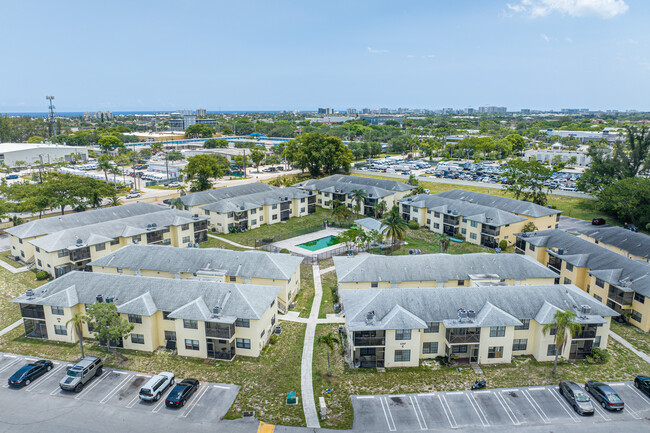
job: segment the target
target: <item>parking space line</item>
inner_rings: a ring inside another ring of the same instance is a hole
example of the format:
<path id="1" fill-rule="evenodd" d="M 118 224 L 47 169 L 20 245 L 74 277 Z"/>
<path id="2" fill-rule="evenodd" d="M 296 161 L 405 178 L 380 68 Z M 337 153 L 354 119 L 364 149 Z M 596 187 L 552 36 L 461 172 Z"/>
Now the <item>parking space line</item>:
<path id="1" fill-rule="evenodd" d="M 650 406 L 650 402 L 648 402 L 647 398 L 636 389 L 635 387 L 628 384 L 625 385 L 629 388 L 643 400 L 648 406 Z"/>
<path id="2" fill-rule="evenodd" d="M 42 380 L 37 382 L 33 383 L 29 386 L 26 389 L 27 392 L 31 392 L 34 389 L 46 381 Z M 47 376 L 50 376 L 63 368 L 63 365 L 59 365 L 61 366 L 55 368 L 48 373 Z"/>
<path id="3" fill-rule="evenodd" d="M 179 416 L 185 418 L 186 418 L 192 410 L 197 405 L 199 401 L 205 394 L 209 388 L 207 387 L 209 386 L 204 386 L 202 390 L 197 395 L 193 402 L 192 402 L 188 408 L 184 413 Z"/>
<path id="4" fill-rule="evenodd" d="M 102 381 L 107 377 L 109 376 L 111 372 L 110 371 L 106 371 L 99 380 L 97 380 L 90 386 L 86 388 L 78 394 L 75 398 L 75 399 L 80 400 L 82 396 L 86 395 L 89 391 L 95 387 Z"/>
<path id="5" fill-rule="evenodd" d="M 227 389 L 232 389 L 228 386 L 214 385 L 213 386 L 214 388 Z"/>
<path id="6" fill-rule="evenodd" d="M 512 422 L 516 425 L 520 425 L 521 423 L 516 416 L 516 415 L 505 399 L 502 395 L 498 393 L 494 393 L 495 396 Z"/>
<path id="7" fill-rule="evenodd" d="M 550 421 L 546 415 L 538 404 L 534 399 L 527 391 L 528 390 L 523 390 L 522 393 L 524 396 L 529 402 L 533 408 L 538 414 L 544 423 L 550 423 Z"/>
<path id="8" fill-rule="evenodd" d="M 418 401 L 417 400 L 417 396 L 409 396 L 412 405 L 421 430 L 427 430 L 428 428 L 425 421 Z M 418 413 L 419 410 L 419 415 Z"/>
<path id="9" fill-rule="evenodd" d="M 19 362 L 20 360 L 21 359 L 16 359 L 7 365 L 2 368 L 0 368 L 0 373 L 6 370 L 13 365 Z"/>
<path id="10" fill-rule="evenodd" d="M 502 389 L 501 392 L 519 392 L 519 389 Z"/>
<path id="11" fill-rule="evenodd" d="M 489 423 L 478 403 L 473 395 L 471 397 L 470 394 L 466 394 L 467 397 L 469 401 L 483 425 L 485 427 L 489 426 Z"/>
<path id="12" fill-rule="evenodd" d="M 136 396 L 127 404 L 126 408 L 132 408 L 138 400 L 139 399 L 139 395 L 137 393 Z"/>
<path id="13" fill-rule="evenodd" d="M 3 354 L 3 357 L 14 358 L 18 357 L 16 356 L 18 355 Z"/>
<path id="14" fill-rule="evenodd" d="M 462 391 L 454 391 L 452 392 L 448 392 L 445 394 L 450 395 L 461 395 L 465 393 Z"/>
<path id="15" fill-rule="evenodd" d="M 406 398 L 406 395 L 402 394 L 398 394 L 396 395 L 389 395 L 389 397 L 394 398 Z"/>
<path id="16" fill-rule="evenodd" d="M 416 395 L 422 397 L 434 396 L 436 394 L 434 393 L 420 393 Z"/>
<path id="17" fill-rule="evenodd" d="M 595 412 L 597 412 L 603 419 L 607 421 L 611 421 L 611 419 L 608 415 L 604 413 L 605 411 L 606 410 L 602 409 L 598 403 L 592 399 L 592 404 L 594 408 Z"/>
<path id="18" fill-rule="evenodd" d="M 36 359 L 38 358 L 29 357 L 25 357 L 24 360 L 31 362 L 38 360 Z"/>
<path id="19" fill-rule="evenodd" d="M 457 428 L 457 424 L 453 415 L 453 413 L 451 413 L 451 410 L 448 406 L 446 399 L 443 394 L 437 394 L 438 398 L 444 411 L 449 423 L 451 428 Z"/>
<path id="20" fill-rule="evenodd" d="M 390 413 L 390 409 L 386 406 L 388 406 L 387 400 L 385 403 L 385 397 L 380 397 L 380 401 L 385 417 L 389 430 L 390 431 L 396 431 L 396 428 L 394 424 L 394 420 L 393 419 L 393 424 L 391 427 L 392 414 Z M 389 418 L 388 414 L 389 416 L 390 414 L 390 420 Z"/>
<path id="21" fill-rule="evenodd" d="M 544 390 L 548 389 L 545 387 L 532 387 L 528 388 L 529 391 L 533 391 Z"/>
<path id="22" fill-rule="evenodd" d="M 373 399 L 376 397 L 374 396 L 356 396 L 356 399 Z"/>
<path id="23" fill-rule="evenodd" d="M 133 377 L 133 375 L 127 375 L 123 380 L 106 395 L 100 402 L 100 404 L 104 404 L 122 388 L 125 383 Z"/>
<path id="24" fill-rule="evenodd" d="M 570 405 L 571 411 L 565 407 L 569 404 L 565 401 L 563 396 L 559 396 L 561 397 L 561 399 L 555 394 L 560 392 L 553 389 L 547 388 L 547 389 L 560 405 L 573 420 L 575 423 L 582 422 L 572 413 L 573 409 Z"/>
<path id="25" fill-rule="evenodd" d="M 488 394 L 492 392 L 489 390 L 481 390 L 479 391 L 473 391 L 472 394 Z"/>

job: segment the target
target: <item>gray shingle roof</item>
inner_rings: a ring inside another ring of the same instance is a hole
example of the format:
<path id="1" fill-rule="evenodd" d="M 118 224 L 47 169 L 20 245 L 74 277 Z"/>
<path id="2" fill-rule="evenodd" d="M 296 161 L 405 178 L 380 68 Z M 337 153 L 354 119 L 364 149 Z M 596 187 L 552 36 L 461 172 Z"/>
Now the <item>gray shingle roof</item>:
<path id="1" fill-rule="evenodd" d="M 147 203 L 138 202 L 119 206 L 104 208 L 59 216 L 55 216 L 34 220 L 24 224 L 6 229 L 6 232 L 17 237 L 22 239 L 51 234 L 62 230 L 84 226 L 112 220 L 164 211 L 169 208 Z"/>
<path id="2" fill-rule="evenodd" d="M 501 226 L 526 220 L 526 218 L 492 207 L 475 204 L 466 201 L 442 197 L 439 195 L 420 194 L 418 195 L 401 199 L 400 203 L 420 208 L 426 208 L 429 210 L 449 215 L 460 215 L 469 220 L 487 224 L 494 226 Z"/>
<path id="3" fill-rule="evenodd" d="M 369 230 L 375 230 L 380 233 L 384 233 L 383 232 L 386 226 L 379 221 L 373 218 L 365 218 L 359 219 L 354 221 L 357 225 L 365 228 Z"/>
<path id="4" fill-rule="evenodd" d="M 412 255 L 394 256 L 370 255 L 348 257 L 338 256 L 333 257 L 339 283 L 356 282 L 372 282 L 387 281 L 391 282 L 414 281 L 432 281 L 443 282 L 453 280 L 467 280 L 476 275 L 487 274 L 502 279 L 524 280 L 531 278 L 554 278 L 558 276 L 552 271 L 531 258 L 523 255 L 513 254 L 474 253 L 461 255 L 443 254 Z"/>
<path id="5" fill-rule="evenodd" d="M 29 300 L 25 293 L 10 302 L 50 306 L 71 307 L 80 303 L 91 304 L 95 302 L 98 295 L 114 297 L 118 312 L 150 316 L 156 311 L 166 311 L 175 313 L 173 317 L 195 320 L 222 321 L 213 318 L 212 309 L 220 305 L 223 316 L 250 319 L 258 319 L 266 312 L 281 290 L 279 286 L 221 283 L 210 281 L 181 280 L 166 278 L 155 278 L 73 271 L 34 290 L 35 296 Z"/>
<path id="6" fill-rule="evenodd" d="M 650 259 L 650 236 L 642 233 L 630 231 L 620 227 L 610 227 L 600 228 L 596 227 L 580 230 L 578 232 L 595 239 L 604 244 L 611 245 L 622 249 L 634 255 Z"/>
<path id="7" fill-rule="evenodd" d="M 386 197 L 396 192 L 408 191 L 416 187 L 401 182 L 389 180 L 343 175 L 334 175 L 320 179 L 311 179 L 294 185 L 295 187 L 308 190 L 334 193 L 335 192 L 347 194 L 356 189 L 363 189 L 369 197 L 376 198 Z"/>
<path id="8" fill-rule="evenodd" d="M 242 196 L 277 189 L 277 188 L 270 185 L 256 182 L 257 183 L 252 183 L 217 189 L 193 193 L 180 197 L 185 206 L 194 206 L 216 202 L 223 199 Z"/>
<path id="9" fill-rule="evenodd" d="M 205 216 L 195 217 L 189 212 L 166 208 L 159 212 L 135 216 L 62 230 L 46 236 L 40 237 L 30 241 L 35 246 L 49 252 L 65 249 L 71 249 L 104 243 L 121 236 L 128 237 L 142 234 L 152 231 L 160 230 L 171 225 L 191 224 L 198 221 L 207 220 Z M 148 231 L 147 225 L 156 223 L 157 228 Z M 77 239 L 82 239 L 82 244 L 77 244 Z"/>
<path id="10" fill-rule="evenodd" d="M 201 209 L 222 213 L 233 212 L 238 212 L 262 207 L 264 205 L 268 205 L 277 204 L 295 198 L 305 198 L 311 196 L 311 192 L 306 191 L 296 188 L 289 187 L 285 188 L 277 188 L 257 193 L 222 199 L 216 202 L 201 206 Z"/>
<path id="11" fill-rule="evenodd" d="M 499 209 L 504 211 L 532 217 L 540 217 L 562 213 L 558 210 L 552 209 L 529 202 L 517 200 L 509 198 L 469 191 L 457 189 L 435 194 L 438 196 L 459 200 Z"/>
<path id="12" fill-rule="evenodd" d="M 463 321 L 463 327 L 486 326 L 516 326 L 521 319 L 540 319 L 544 325 L 549 315 L 545 312 L 550 306 L 563 310 L 576 312 L 578 323 L 602 323 L 602 317 L 619 315 L 615 312 L 573 285 L 542 285 L 539 286 L 471 287 L 408 289 L 367 289 L 341 290 L 340 295 L 346 316 L 346 323 L 351 331 L 374 329 L 401 329 L 390 325 L 386 319 L 390 317 L 397 306 L 425 322 L 442 322 L 451 327 L 458 327 L 458 310 L 462 309 L 476 311 L 476 318 L 471 322 Z M 591 314 L 582 314 L 579 310 L 584 305 L 591 307 Z M 375 323 L 366 321 L 368 312 L 375 312 Z"/>
<path id="13" fill-rule="evenodd" d="M 589 273 L 606 282 L 614 285 L 625 291 L 632 291 L 650 297 L 650 264 L 639 260 L 632 260 L 598 245 L 558 229 L 553 229 L 515 235 L 519 238 L 537 247 L 545 247 L 549 254 L 558 257 L 572 265 L 580 267 L 588 267 Z"/>
<path id="14" fill-rule="evenodd" d="M 166 271 L 172 273 L 196 273 L 200 271 L 224 272 L 225 275 L 247 278 L 263 278 L 283 280 L 289 280 L 300 266 L 302 258 L 286 254 L 272 253 L 257 251 L 239 251 L 211 248 L 181 248 L 153 245 L 129 245 L 102 257 L 90 263 L 91 266 L 100 266 L 138 270 Z"/>

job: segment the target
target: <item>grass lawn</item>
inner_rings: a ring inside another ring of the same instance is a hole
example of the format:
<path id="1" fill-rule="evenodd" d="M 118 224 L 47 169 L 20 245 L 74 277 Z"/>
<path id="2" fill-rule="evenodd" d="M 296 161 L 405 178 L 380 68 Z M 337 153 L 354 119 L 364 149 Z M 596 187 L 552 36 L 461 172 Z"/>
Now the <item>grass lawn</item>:
<path id="1" fill-rule="evenodd" d="M 11 251 L 5 251 L 0 253 L 0 260 L 1 260 L 9 264 L 15 268 L 19 268 L 24 266 L 24 265 L 12 259 L 9 259 L 8 256 L 11 255 Z"/>
<path id="2" fill-rule="evenodd" d="M 282 235 L 296 231 L 303 230 L 318 225 L 322 225 L 322 220 L 331 216 L 331 210 L 316 207 L 316 212 L 310 215 L 298 218 L 292 218 L 287 221 L 268 225 L 263 225 L 260 227 L 246 232 L 220 235 L 224 238 L 248 246 L 254 246 L 255 240 L 267 238 L 272 238 L 273 236 Z M 296 233 L 295 236 L 297 236 L 302 233 Z"/>
<path id="3" fill-rule="evenodd" d="M 327 377 L 327 350 L 316 345 L 314 350 L 313 376 L 315 397 L 318 408 L 318 396 L 324 396 L 327 388 L 333 389 L 331 397 L 324 397 L 330 413 L 328 420 L 320 422 L 322 427 L 346 429 L 352 427 L 352 408 L 350 396 L 357 394 L 391 394 L 458 390 L 469 389 L 477 377 L 471 368 L 463 367 L 458 374 L 455 367 L 443 367 L 433 361 L 420 367 L 397 369 L 387 369 L 385 373 L 380 373 L 373 369 L 352 369 L 345 364 L 339 350 L 331 357 L 332 377 Z M 631 380 L 638 374 L 650 375 L 650 366 L 628 350 L 610 339 L 608 348 L 610 355 L 609 362 L 602 364 L 590 364 L 585 361 L 560 363 L 555 377 L 551 374 L 552 362 L 539 363 L 530 357 L 518 357 L 511 365 L 497 366 L 481 366 L 488 384 L 490 388 L 555 384 L 562 380 L 573 380 L 580 384 L 590 379 L 609 381 Z M 318 325 L 316 332 L 317 336 L 332 332 L 336 333 L 338 325 Z"/>
<path id="4" fill-rule="evenodd" d="M 170 371 L 180 378 L 191 377 L 206 381 L 239 384 L 241 389 L 233 405 L 225 417 L 230 419 L 241 417 L 243 410 L 254 410 L 257 418 L 268 423 L 296 426 L 305 426 L 302 397 L 294 407 L 285 405 L 287 391 L 295 391 L 300 398 L 300 366 L 305 329 L 305 324 L 282 322 L 282 333 L 275 344 L 268 346 L 258 359 L 239 357 L 231 362 L 219 361 L 205 364 L 204 359 L 185 358 L 166 352 L 149 353 L 125 350 L 121 352 L 127 356 L 128 361 L 121 361 L 112 354 L 89 342 L 84 347 L 86 354 L 100 356 L 106 366 L 154 374 L 163 371 Z M 40 358 L 58 359 L 74 362 L 80 357 L 78 345 L 35 340 L 23 337 L 24 329 L 19 327 L 4 337 L 0 347 L 2 351 L 31 355 Z"/>
<path id="5" fill-rule="evenodd" d="M 319 261 L 319 266 L 321 270 L 321 271 L 330 267 L 334 266 L 333 258 L 328 258 Z"/>
<path id="6" fill-rule="evenodd" d="M 337 289 L 337 277 L 335 271 L 331 271 L 321 276 L 321 281 L 323 293 L 319 314 L 318 318 L 326 318 L 326 314 L 334 314 L 333 299 L 334 293 Z"/>
<path id="7" fill-rule="evenodd" d="M 611 330 L 626 340 L 639 350 L 650 355 L 650 334 L 643 331 L 629 324 L 621 324 L 612 320 L 611 326 Z"/>
<path id="8" fill-rule="evenodd" d="M 400 255 L 409 254 L 409 249 L 420 249 L 422 254 L 442 253 L 442 249 L 434 233 L 425 228 L 420 228 L 416 230 L 407 229 L 404 240 L 408 243 L 400 248 L 395 249 L 393 255 Z M 485 252 L 490 253 L 494 253 L 493 249 L 488 248 L 466 242 L 463 243 L 451 242 L 447 250 L 447 254 L 461 254 Z M 379 253 L 378 249 L 372 249 L 370 253 Z"/>
<path id="9" fill-rule="evenodd" d="M 0 267 L 0 330 L 20 319 L 20 313 L 18 305 L 8 302 L 12 299 L 24 293 L 27 289 L 39 287 L 47 281 L 37 281 L 35 278 L 35 272 L 31 271 L 22 272 L 17 274 L 13 274 L 5 269 Z"/>
<path id="10" fill-rule="evenodd" d="M 215 248 L 228 249 L 238 251 L 243 251 L 248 249 L 241 248 L 218 239 L 208 236 L 208 240 L 200 244 L 199 243 L 200 248 Z"/>
<path id="11" fill-rule="evenodd" d="M 303 263 L 300 265 L 301 281 L 301 289 L 295 299 L 295 308 L 292 310 L 299 312 L 299 317 L 309 317 L 315 293 L 312 265 Z"/>

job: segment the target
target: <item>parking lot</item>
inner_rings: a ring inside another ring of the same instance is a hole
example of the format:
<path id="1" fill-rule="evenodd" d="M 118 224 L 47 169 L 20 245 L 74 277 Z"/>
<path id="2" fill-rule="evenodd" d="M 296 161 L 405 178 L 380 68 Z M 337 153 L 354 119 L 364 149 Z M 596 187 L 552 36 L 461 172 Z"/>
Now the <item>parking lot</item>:
<path id="1" fill-rule="evenodd" d="M 58 383 L 67 374 L 67 368 L 71 363 L 56 361 L 52 370 L 25 387 L 16 389 L 8 387 L 7 380 L 16 370 L 25 364 L 37 360 L 33 358 L 9 354 L 0 354 L 0 383 L 2 383 L 2 393 L 17 392 L 30 394 L 36 399 L 44 398 L 49 399 L 59 398 L 93 404 L 109 406 L 120 410 L 144 413 L 148 412 L 162 416 L 184 418 L 195 422 L 218 421 L 223 417 L 232 404 L 239 390 L 238 385 L 203 382 L 182 408 L 166 408 L 164 400 L 173 387 L 169 387 L 157 402 L 145 402 L 139 399 L 138 394 L 140 387 L 152 376 L 139 373 L 104 367 L 101 376 L 93 378 L 80 393 L 64 391 L 60 389 Z M 176 377 L 176 384 L 184 378 Z"/>
<path id="2" fill-rule="evenodd" d="M 379 431 L 407 431 L 449 429 L 482 427 L 486 428 L 495 427 L 505 429 L 517 426 L 554 425 L 561 424 L 570 425 L 593 423 L 608 423 L 640 420 L 650 416 L 650 400 L 636 389 L 632 382 L 609 383 L 625 402 L 625 410 L 618 412 L 608 412 L 596 404 L 594 416 L 585 417 L 578 415 L 559 392 L 558 386 L 547 386 L 520 388 L 414 394 L 352 396 L 354 412 L 354 430 Z"/>

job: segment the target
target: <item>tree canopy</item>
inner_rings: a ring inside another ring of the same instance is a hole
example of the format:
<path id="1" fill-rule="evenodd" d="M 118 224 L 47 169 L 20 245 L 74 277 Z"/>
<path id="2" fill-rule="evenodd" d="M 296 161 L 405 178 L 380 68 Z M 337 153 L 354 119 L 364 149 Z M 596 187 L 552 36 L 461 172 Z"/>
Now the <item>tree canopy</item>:
<path id="1" fill-rule="evenodd" d="M 352 153 L 348 147 L 344 145 L 340 138 L 314 132 L 311 132 L 300 136 L 300 137 L 287 143 L 285 148 L 284 155 L 287 160 L 296 166 L 301 169 L 307 169 L 313 177 L 317 177 L 323 173 L 330 174 L 334 173 L 341 169 L 345 171 L 349 171 L 349 167 L 354 158 Z"/>
<path id="2" fill-rule="evenodd" d="M 209 139 L 204 142 L 204 143 L 203 147 L 207 149 L 220 148 L 227 148 L 228 146 L 228 141 L 224 139 Z"/>
<path id="3" fill-rule="evenodd" d="M 112 135 L 107 135 L 99 138 L 98 144 L 103 152 L 108 152 L 120 147 L 125 148 L 124 143 L 116 137 Z"/>
<path id="4" fill-rule="evenodd" d="M 214 133 L 214 128 L 208 125 L 200 123 L 197 123 L 186 128 L 185 133 L 186 138 L 211 138 Z"/>
<path id="5" fill-rule="evenodd" d="M 229 164 L 227 159 L 219 155 L 196 155 L 188 159 L 188 163 L 184 170 L 185 175 L 192 181 L 191 191 L 201 191 L 209 189 L 213 186 L 210 179 L 217 179 L 222 177 L 229 171 Z"/>
<path id="6" fill-rule="evenodd" d="M 517 158 L 508 162 L 504 175 L 507 179 L 508 183 L 505 189 L 514 193 L 517 200 L 521 199 L 541 205 L 546 205 L 547 199 L 547 194 L 544 183 L 551 175 L 553 171 L 536 160 L 525 161 L 519 158 Z"/>

